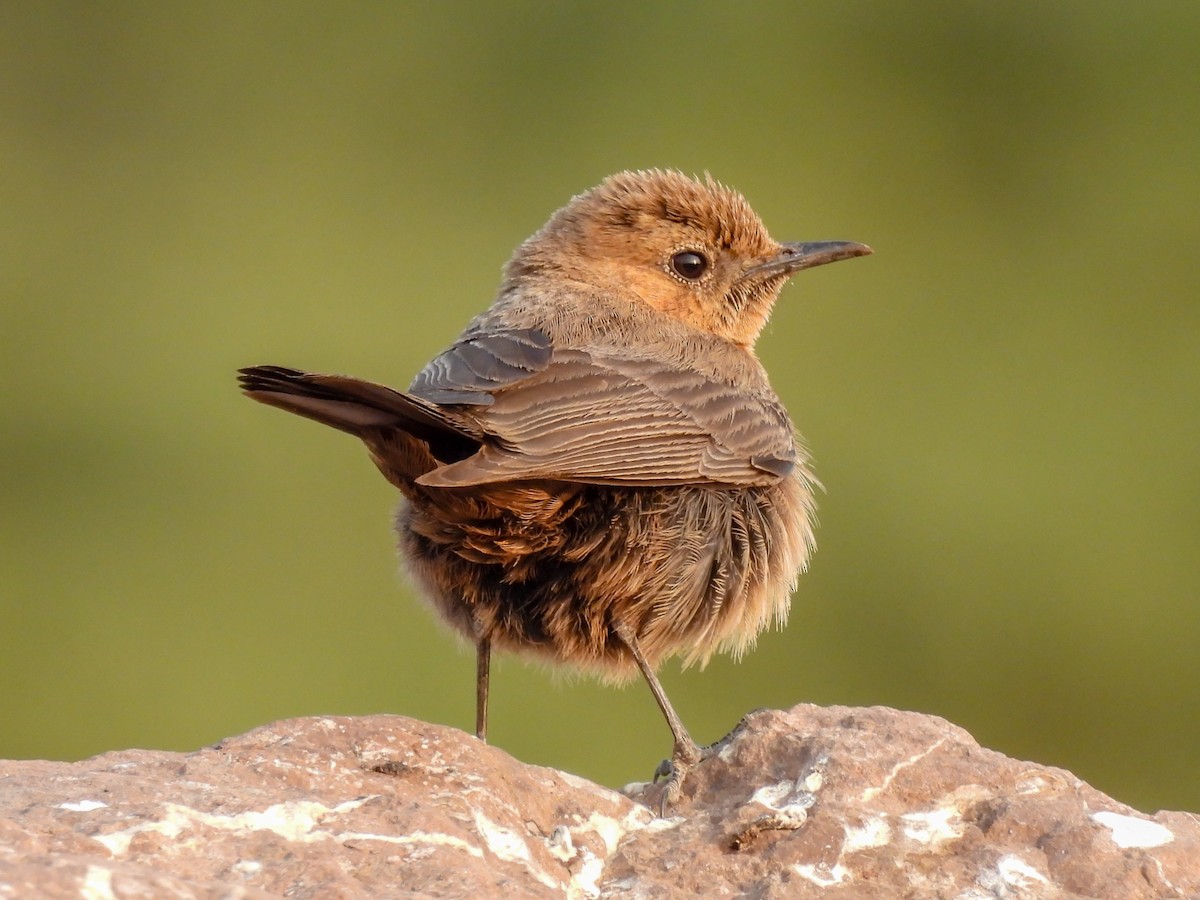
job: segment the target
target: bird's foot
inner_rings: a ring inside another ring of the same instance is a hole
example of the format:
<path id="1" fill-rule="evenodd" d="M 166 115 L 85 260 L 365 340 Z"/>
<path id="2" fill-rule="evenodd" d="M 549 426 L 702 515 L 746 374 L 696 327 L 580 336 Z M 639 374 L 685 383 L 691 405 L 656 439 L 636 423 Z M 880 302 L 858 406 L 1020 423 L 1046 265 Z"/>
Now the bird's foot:
<path id="1" fill-rule="evenodd" d="M 677 802 L 680 797 L 683 783 L 692 770 L 711 754 L 712 748 L 702 748 L 690 740 L 686 742 L 677 742 L 674 747 L 672 757 L 668 760 L 663 760 L 655 770 L 653 782 L 657 783 L 665 778 L 666 784 L 660 800 L 659 813 L 660 818 L 665 818 L 667 808 Z"/>
<path id="2" fill-rule="evenodd" d="M 710 745 L 700 746 L 691 741 L 676 743 L 672 757 L 661 761 L 655 770 L 652 781 L 655 785 L 665 780 L 666 784 L 660 803 L 659 817 L 666 818 L 666 808 L 675 803 L 679 798 L 683 781 L 689 773 L 705 760 L 716 755 L 729 744 L 745 727 L 749 718 L 756 710 L 742 718 L 730 732 Z"/>

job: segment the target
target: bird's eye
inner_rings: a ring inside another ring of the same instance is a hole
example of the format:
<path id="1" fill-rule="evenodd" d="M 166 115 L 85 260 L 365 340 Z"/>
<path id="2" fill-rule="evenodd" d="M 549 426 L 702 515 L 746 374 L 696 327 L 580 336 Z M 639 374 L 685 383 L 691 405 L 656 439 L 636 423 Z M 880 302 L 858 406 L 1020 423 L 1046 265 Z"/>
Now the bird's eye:
<path id="1" fill-rule="evenodd" d="M 697 251 L 685 250 L 674 254 L 670 260 L 670 266 L 673 272 L 682 278 L 689 281 L 695 281 L 701 278 L 707 270 L 709 265 L 707 258 Z"/>

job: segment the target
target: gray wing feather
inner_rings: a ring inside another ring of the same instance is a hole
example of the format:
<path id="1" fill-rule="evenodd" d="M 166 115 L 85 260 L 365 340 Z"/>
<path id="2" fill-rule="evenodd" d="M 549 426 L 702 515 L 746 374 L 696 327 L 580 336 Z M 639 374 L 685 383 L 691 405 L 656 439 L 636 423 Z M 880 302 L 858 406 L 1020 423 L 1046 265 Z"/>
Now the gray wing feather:
<path id="1" fill-rule="evenodd" d="M 444 405 L 490 406 L 494 399 L 493 392 L 542 371 L 551 362 L 552 348 L 550 338 L 538 329 L 518 329 L 507 331 L 482 334 L 459 341 L 428 363 L 414 379 L 409 388 L 409 393 L 434 403 Z"/>

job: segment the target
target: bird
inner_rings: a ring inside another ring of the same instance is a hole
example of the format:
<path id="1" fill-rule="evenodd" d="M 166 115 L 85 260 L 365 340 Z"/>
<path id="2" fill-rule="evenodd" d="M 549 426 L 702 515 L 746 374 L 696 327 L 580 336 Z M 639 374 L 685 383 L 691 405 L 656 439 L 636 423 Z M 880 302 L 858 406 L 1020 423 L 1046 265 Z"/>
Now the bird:
<path id="1" fill-rule="evenodd" d="M 870 246 L 852 241 L 776 242 L 742 194 L 707 175 L 697 179 L 668 168 L 620 172 L 573 198 L 513 252 L 494 300 L 401 391 L 358 379 L 275 366 L 239 369 L 242 392 L 256 400 L 359 437 L 379 471 L 403 495 L 394 521 L 404 569 L 438 615 L 476 649 L 476 736 L 486 742 L 492 651 L 513 652 L 620 682 L 643 676 L 672 734 L 672 751 L 655 776 L 665 778 L 661 809 L 678 801 L 686 777 L 705 756 L 670 703 L 656 672 L 668 657 L 703 665 L 717 651 L 740 656 L 769 624 L 784 625 L 796 583 L 813 551 L 816 480 L 807 452 L 754 349 L 784 284 L 800 270 L 872 253 Z"/>

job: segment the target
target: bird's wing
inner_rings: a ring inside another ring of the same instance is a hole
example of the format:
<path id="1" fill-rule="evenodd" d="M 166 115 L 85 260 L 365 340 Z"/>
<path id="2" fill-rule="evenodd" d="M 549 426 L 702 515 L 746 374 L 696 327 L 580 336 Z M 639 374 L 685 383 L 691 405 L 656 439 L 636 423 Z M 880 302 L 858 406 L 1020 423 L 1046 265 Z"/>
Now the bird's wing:
<path id="1" fill-rule="evenodd" d="M 593 352 L 537 348 L 540 369 L 524 366 L 524 348 L 504 357 L 485 341 L 486 354 L 498 359 L 497 365 L 466 366 L 466 353 L 453 348 L 436 360 L 438 379 L 421 374 L 413 387 L 420 397 L 443 396 L 442 391 L 452 390 L 461 395 L 484 391 L 492 403 L 472 413 L 487 435 L 480 450 L 470 457 L 427 473 L 418 480 L 427 486 L 452 487 L 541 478 L 614 485 L 660 485 L 699 484 L 752 485 L 773 483 L 788 475 L 798 460 L 794 434 L 786 413 L 776 400 L 751 396 L 731 385 L 661 361 L 625 359 Z"/>

